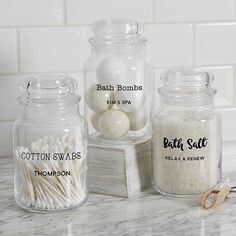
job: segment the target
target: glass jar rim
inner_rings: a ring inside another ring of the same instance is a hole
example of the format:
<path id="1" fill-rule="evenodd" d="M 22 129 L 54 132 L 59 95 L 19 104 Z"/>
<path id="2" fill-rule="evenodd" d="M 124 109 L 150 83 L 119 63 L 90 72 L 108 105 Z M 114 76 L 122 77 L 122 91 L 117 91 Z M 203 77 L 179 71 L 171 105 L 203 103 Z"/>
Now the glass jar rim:
<path id="1" fill-rule="evenodd" d="M 21 83 L 20 87 L 22 95 L 18 97 L 19 102 L 21 105 L 38 106 L 46 106 L 50 107 L 55 106 L 63 106 L 67 104 L 75 104 L 80 101 L 81 97 L 75 93 L 78 87 L 76 80 L 68 76 L 58 75 L 44 74 L 46 75 L 29 76 Z"/>

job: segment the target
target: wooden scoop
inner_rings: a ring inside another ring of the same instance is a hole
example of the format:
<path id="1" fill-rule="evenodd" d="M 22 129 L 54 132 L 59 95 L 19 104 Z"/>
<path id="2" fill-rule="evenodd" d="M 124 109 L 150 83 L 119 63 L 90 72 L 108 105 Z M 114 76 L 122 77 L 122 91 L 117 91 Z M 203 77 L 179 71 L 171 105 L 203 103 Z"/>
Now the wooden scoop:
<path id="1" fill-rule="evenodd" d="M 212 188 L 208 190 L 202 195 L 200 204 L 201 204 L 202 207 L 206 209 L 213 208 L 217 207 L 217 206 L 223 202 L 224 202 L 225 199 L 230 193 L 231 188 L 228 186 L 223 186 L 222 188 L 216 189 Z"/>

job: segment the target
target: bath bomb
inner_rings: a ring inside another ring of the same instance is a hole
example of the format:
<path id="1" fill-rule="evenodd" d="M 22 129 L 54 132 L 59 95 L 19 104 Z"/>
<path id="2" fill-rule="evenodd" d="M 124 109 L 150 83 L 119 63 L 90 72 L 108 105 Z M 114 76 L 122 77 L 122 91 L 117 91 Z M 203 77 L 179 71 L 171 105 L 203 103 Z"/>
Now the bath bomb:
<path id="1" fill-rule="evenodd" d="M 110 85 L 115 86 L 118 84 L 122 84 L 126 82 L 127 78 L 127 70 L 126 66 L 121 59 L 113 57 L 107 57 L 100 62 L 97 67 L 96 72 L 97 79 L 99 84 L 104 85 Z"/>
<path id="2" fill-rule="evenodd" d="M 118 106 L 123 110 L 126 112 L 134 112 L 136 111 L 144 105 L 145 99 L 144 92 L 142 91 L 116 91 L 114 95 L 116 101 L 117 99 L 120 103 Z"/>
<path id="3" fill-rule="evenodd" d="M 91 120 L 90 118 L 91 122 L 91 123 L 94 129 L 99 132 L 99 130 L 98 123 L 100 118 L 100 114 L 94 112 L 91 116 Z"/>
<path id="4" fill-rule="evenodd" d="M 119 110 L 115 110 L 111 109 L 112 110 L 108 110 L 101 115 L 98 124 L 100 132 L 104 138 L 113 139 L 119 138 L 125 135 L 129 130 L 130 126 L 130 122 L 128 116 L 124 112 Z"/>
<path id="5" fill-rule="evenodd" d="M 86 102 L 89 108 L 98 113 L 101 113 L 107 110 L 108 110 L 110 105 L 106 102 L 112 100 L 113 100 L 113 92 L 109 91 L 105 91 L 97 90 L 97 85 L 95 84 L 90 87 L 89 88 L 86 93 Z"/>
<path id="6" fill-rule="evenodd" d="M 144 64 L 142 60 L 138 60 L 140 61 L 134 61 L 136 62 L 131 65 L 127 66 L 128 67 L 127 72 L 127 78 L 128 78 L 126 83 L 127 85 L 131 85 L 136 84 L 144 86 L 145 76 Z"/>
<path id="7" fill-rule="evenodd" d="M 140 109 L 135 112 L 131 112 L 127 113 L 128 116 L 130 120 L 130 130 L 135 131 L 140 130 L 146 126 L 148 119 L 148 114 L 146 110 L 147 109 L 141 108 L 143 109 Z"/>

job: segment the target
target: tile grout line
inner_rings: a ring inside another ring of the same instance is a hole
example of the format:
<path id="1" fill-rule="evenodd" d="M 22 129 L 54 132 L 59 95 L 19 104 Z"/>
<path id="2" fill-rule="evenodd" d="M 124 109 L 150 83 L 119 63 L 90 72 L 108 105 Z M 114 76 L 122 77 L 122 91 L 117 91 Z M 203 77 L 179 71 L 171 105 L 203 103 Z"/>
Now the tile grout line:
<path id="1" fill-rule="evenodd" d="M 28 75 L 32 75 L 37 74 L 41 75 L 50 74 L 60 74 L 73 73 L 77 74 L 82 73 L 84 72 L 81 70 L 79 71 L 74 70 L 70 71 L 56 71 L 40 72 L 35 71 L 31 72 L 27 72 L 11 73 L 4 73 L 0 74 L 0 78 L 2 76 L 15 76 L 19 75 L 19 76 L 23 75 L 21 76 Z"/>
<path id="2" fill-rule="evenodd" d="M 70 28 L 68 27 L 72 28 L 85 27 L 90 27 L 91 24 L 65 24 L 67 25 L 62 24 L 60 25 L 33 25 L 17 26 L 0 26 L 0 29 L 15 29 L 17 27 L 19 29 L 34 29 L 49 28 L 47 29 L 54 28 Z"/>
<path id="3" fill-rule="evenodd" d="M 19 29 L 27 29 L 48 28 L 62 28 L 69 27 L 73 28 L 80 27 L 90 27 L 91 25 L 91 23 L 83 24 L 68 24 L 67 19 L 65 19 L 63 20 L 66 21 L 66 24 L 58 25 L 29 25 L 19 26 L 15 25 L 11 26 L 0 26 L 0 29 L 15 29 L 16 27 Z M 155 22 L 142 22 L 143 24 L 148 25 L 173 25 L 200 24 L 215 24 L 220 25 L 218 24 L 236 23 L 235 20 L 223 20 L 221 21 L 177 21 Z M 67 0 L 63 0 L 65 1 Z M 67 18 L 67 16 L 65 17 Z"/>
<path id="4" fill-rule="evenodd" d="M 155 25 L 156 19 L 156 0 L 152 0 L 152 21 Z"/>
<path id="5" fill-rule="evenodd" d="M 3 76 L 14 76 L 19 75 L 19 76 L 23 75 L 42 74 L 63 74 L 67 73 L 68 74 L 72 73 L 78 74 L 83 73 L 83 70 L 75 70 L 67 71 L 63 70 L 65 71 L 39 71 L 25 72 L 21 72 L 21 71 L 17 73 L 0 73 L 0 77 Z M 222 63 L 224 64 L 198 64 L 195 66 L 200 67 L 215 67 L 219 68 L 226 67 L 230 66 L 233 67 L 236 65 L 232 63 L 226 64 Z M 180 68 L 183 66 L 167 65 L 165 66 L 154 66 L 155 69 L 166 69 L 170 67 Z M 186 67 L 191 67 L 191 65 L 183 65 Z"/>
<path id="6" fill-rule="evenodd" d="M 17 62 L 17 70 L 18 74 L 17 72 L 18 75 L 21 71 L 21 59 L 20 52 L 21 54 L 20 49 L 20 31 L 17 27 L 16 32 L 16 46 Z"/>
<path id="7" fill-rule="evenodd" d="M 28 72 L 10 73 L 0 73 L 0 77 L 3 76 L 13 76 L 20 75 L 18 76 L 24 75 L 41 74 L 63 74 L 67 73 L 68 74 L 73 73 L 78 74 L 83 73 L 83 70 L 75 70 L 67 71 L 63 70 L 65 71 L 36 71 Z M 198 64 L 195 66 L 200 67 L 215 67 L 219 68 L 226 67 L 233 67 L 236 65 L 232 63 L 225 64 L 225 63 L 222 64 Z M 165 69 L 171 67 L 180 68 L 183 66 L 167 65 L 165 66 L 154 66 L 155 69 Z M 191 65 L 183 65 L 186 67 L 191 67 Z"/>
<path id="8" fill-rule="evenodd" d="M 194 68 L 196 65 L 196 24 L 191 25 L 193 26 L 193 32 L 192 47 L 192 64 Z"/>
<path id="9" fill-rule="evenodd" d="M 68 26 L 67 11 L 67 0 L 63 0 L 63 19 L 64 23 L 63 21 L 64 25 L 64 26 Z"/>
<path id="10" fill-rule="evenodd" d="M 234 89 L 233 96 L 233 106 L 236 107 L 236 67 L 234 64 L 233 66 L 233 91 Z"/>
<path id="11" fill-rule="evenodd" d="M 175 25 L 176 24 L 217 24 L 217 25 L 221 24 L 236 23 L 234 19 L 229 19 L 231 20 L 212 20 L 204 21 L 206 20 L 202 21 L 162 21 L 154 22 L 154 23 L 155 24 L 159 24 L 157 25 L 161 24 L 162 25 L 171 24 Z M 143 22 L 146 24 L 153 24 L 153 23 L 146 22 L 147 23 Z"/>
<path id="12" fill-rule="evenodd" d="M 230 63 L 232 64 L 198 64 L 195 66 L 200 67 L 215 67 L 219 68 L 226 67 L 231 67 L 235 65 L 236 64 Z M 170 67 L 170 66 L 166 65 L 167 66 L 154 66 L 155 69 L 165 69 Z M 171 66 L 172 67 L 179 68 L 183 67 L 181 66 Z M 191 65 L 185 65 L 185 67 L 191 67 Z"/>
<path id="13" fill-rule="evenodd" d="M 235 22 L 236 20 L 236 0 L 233 2 L 235 3 L 234 8 L 235 11 L 234 12 L 235 16 L 234 17 Z"/>

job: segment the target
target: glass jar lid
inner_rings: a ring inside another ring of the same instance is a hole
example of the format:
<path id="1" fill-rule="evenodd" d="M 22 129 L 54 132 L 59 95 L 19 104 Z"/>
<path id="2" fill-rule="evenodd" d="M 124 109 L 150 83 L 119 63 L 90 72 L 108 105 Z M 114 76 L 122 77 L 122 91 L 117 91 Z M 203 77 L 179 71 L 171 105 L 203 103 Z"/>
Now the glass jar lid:
<path id="1" fill-rule="evenodd" d="M 95 22 L 92 26 L 92 32 L 94 33 L 94 37 L 89 39 L 89 42 L 93 44 L 93 43 L 97 43 L 101 42 L 106 43 L 129 44 L 136 44 L 142 42 L 146 42 L 146 40 L 142 35 L 144 26 L 136 21 L 128 19 L 122 19 L 116 18 L 118 19 L 106 19 Z"/>
<path id="2" fill-rule="evenodd" d="M 62 106 L 66 104 L 71 104 L 76 103 L 80 101 L 80 96 L 76 95 L 77 86 L 77 82 L 72 78 L 66 76 L 44 75 L 39 76 L 35 77 L 34 76 L 26 78 L 22 83 L 20 87 L 23 95 L 19 97 L 20 103 L 24 105 L 35 105 L 39 106 L 43 104 L 43 105 L 54 106 Z"/>
<path id="3" fill-rule="evenodd" d="M 212 83 L 214 80 L 214 78 L 212 74 L 206 71 L 204 71 L 200 69 L 173 69 L 175 70 L 170 70 L 162 72 L 161 76 L 161 80 L 163 84 L 164 85 L 160 88 L 158 90 L 161 95 L 173 97 L 181 97 L 198 98 L 206 96 L 211 96 L 215 94 L 216 93 L 216 89 L 212 87 Z"/>

